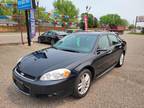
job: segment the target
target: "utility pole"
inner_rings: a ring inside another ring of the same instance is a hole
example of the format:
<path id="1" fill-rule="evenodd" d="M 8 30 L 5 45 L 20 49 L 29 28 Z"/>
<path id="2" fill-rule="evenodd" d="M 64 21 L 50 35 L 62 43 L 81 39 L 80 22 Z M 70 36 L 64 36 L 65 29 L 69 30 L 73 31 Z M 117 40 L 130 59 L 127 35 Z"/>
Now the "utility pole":
<path id="1" fill-rule="evenodd" d="M 31 40 L 30 35 L 30 31 L 29 18 L 28 20 L 29 16 L 29 10 L 25 10 L 26 21 L 27 33 L 28 46 L 31 46 Z"/>

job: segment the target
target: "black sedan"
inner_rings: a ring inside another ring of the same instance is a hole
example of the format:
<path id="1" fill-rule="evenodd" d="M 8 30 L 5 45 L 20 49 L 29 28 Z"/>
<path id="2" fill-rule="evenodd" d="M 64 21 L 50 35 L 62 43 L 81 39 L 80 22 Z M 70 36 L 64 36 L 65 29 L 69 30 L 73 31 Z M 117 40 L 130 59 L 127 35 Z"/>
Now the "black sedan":
<path id="1" fill-rule="evenodd" d="M 41 43 L 45 43 L 52 44 L 52 45 L 57 42 L 57 41 L 61 39 L 67 35 L 67 33 L 62 31 L 51 30 L 49 31 L 44 33 L 40 36 L 38 38 L 38 42 Z"/>
<path id="2" fill-rule="evenodd" d="M 123 65 L 126 52 L 126 42 L 120 38 L 120 37 L 113 33 L 105 32 L 106 33 L 100 32 L 85 32 L 81 33 L 75 33 L 65 37 L 50 48 L 46 48 L 32 53 L 20 59 L 16 65 L 13 70 L 13 80 L 17 88 L 22 92 L 26 94 L 37 95 L 53 95 L 51 96 L 60 95 L 72 95 L 77 98 L 80 98 L 86 95 L 90 87 L 91 83 L 94 79 L 99 77 L 103 75 L 112 69 L 116 66 L 119 67 Z"/>

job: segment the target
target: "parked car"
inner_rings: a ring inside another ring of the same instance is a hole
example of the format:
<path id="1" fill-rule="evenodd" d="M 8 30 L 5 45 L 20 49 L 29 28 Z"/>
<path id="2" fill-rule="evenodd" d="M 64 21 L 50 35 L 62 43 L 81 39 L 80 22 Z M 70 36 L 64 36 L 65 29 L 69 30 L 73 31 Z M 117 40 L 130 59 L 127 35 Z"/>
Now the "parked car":
<path id="1" fill-rule="evenodd" d="M 40 36 L 38 38 L 38 42 L 41 43 L 48 43 L 53 45 L 55 43 L 59 40 L 63 38 L 63 37 L 67 35 L 67 33 L 62 31 L 51 30 L 49 31 L 44 33 Z"/>
<path id="2" fill-rule="evenodd" d="M 68 95 L 72 95 L 77 98 L 80 98 L 85 96 L 89 90 L 91 83 L 94 79 L 99 77 L 103 75 L 115 67 L 115 66 L 120 67 L 123 65 L 126 52 L 126 42 L 119 37 L 119 36 L 114 33 L 105 32 L 83 32 L 79 33 L 74 33 L 65 37 L 57 42 L 53 47 L 43 49 L 32 53 L 20 59 L 17 63 L 13 70 L 13 79 L 14 83 L 19 90 L 20 91 L 28 95 L 38 95 L 45 94 L 54 96 L 57 95 L 67 96 Z"/>

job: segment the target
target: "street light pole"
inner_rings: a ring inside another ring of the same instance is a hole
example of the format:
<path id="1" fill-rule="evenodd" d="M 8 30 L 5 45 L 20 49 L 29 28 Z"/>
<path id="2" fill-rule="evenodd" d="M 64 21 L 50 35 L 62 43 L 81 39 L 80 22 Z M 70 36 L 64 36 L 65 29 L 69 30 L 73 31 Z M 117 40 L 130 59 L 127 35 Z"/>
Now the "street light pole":
<path id="1" fill-rule="evenodd" d="M 92 6 L 88 7 L 90 6 L 86 6 L 86 13 L 87 15 L 84 16 L 85 30 L 86 32 L 88 30 L 88 12 L 90 11 L 91 7 Z"/>
<path id="2" fill-rule="evenodd" d="M 87 4 L 86 9 L 87 15 L 88 13 L 91 9 L 91 6 L 88 6 Z"/>
<path id="3" fill-rule="evenodd" d="M 138 17 L 136 16 L 134 27 L 134 31 L 136 34 L 136 32 L 137 20 Z"/>

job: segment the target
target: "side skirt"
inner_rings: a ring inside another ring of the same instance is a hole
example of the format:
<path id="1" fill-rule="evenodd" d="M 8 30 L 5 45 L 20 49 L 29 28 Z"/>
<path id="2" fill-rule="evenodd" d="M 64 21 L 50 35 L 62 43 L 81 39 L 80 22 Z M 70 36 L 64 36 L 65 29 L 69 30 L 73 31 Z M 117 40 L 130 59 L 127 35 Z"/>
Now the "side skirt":
<path id="1" fill-rule="evenodd" d="M 95 77 L 97 78 L 94 79 L 97 79 L 101 77 L 113 69 L 116 65 L 116 64 L 112 66 L 106 70 L 101 74 Z"/>

